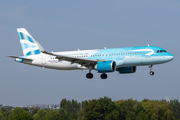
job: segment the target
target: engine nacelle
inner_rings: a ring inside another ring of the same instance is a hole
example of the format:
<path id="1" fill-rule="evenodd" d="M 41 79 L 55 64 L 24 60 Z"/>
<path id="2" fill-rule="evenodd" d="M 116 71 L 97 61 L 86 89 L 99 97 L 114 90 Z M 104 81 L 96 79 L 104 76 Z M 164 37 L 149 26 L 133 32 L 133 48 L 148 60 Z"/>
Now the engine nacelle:
<path id="1" fill-rule="evenodd" d="M 94 68 L 95 69 L 99 72 L 102 73 L 110 72 L 114 72 L 116 68 L 116 63 L 113 61 L 101 61 L 103 62 L 98 62 Z"/>
<path id="2" fill-rule="evenodd" d="M 133 67 L 121 67 L 116 70 L 120 72 L 119 73 L 123 74 L 130 73 L 135 73 L 136 71 L 136 66 L 131 66 Z"/>

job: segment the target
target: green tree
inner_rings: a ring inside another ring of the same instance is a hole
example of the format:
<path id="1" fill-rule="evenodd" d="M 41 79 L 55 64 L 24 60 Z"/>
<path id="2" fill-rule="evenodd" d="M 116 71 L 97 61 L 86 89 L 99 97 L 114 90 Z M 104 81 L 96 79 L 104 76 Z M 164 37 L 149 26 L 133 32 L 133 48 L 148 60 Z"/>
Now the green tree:
<path id="1" fill-rule="evenodd" d="M 116 109 L 110 112 L 110 113 L 105 116 L 105 120 L 121 120 L 122 116 L 121 115 L 121 111 L 119 111 Z"/>
<path id="2" fill-rule="evenodd" d="M 6 110 L 5 108 L 5 116 L 6 120 L 10 119 L 9 118 L 9 116 L 12 111 L 12 109 L 11 108 L 7 108 Z"/>
<path id="3" fill-rule="evenodd" d="M 38 111 L 39 110 L 35 108 L 35 109 L 32 110 L 32 115 L 33 117 L 35 113 L 36 114 Z"/>
<path id="4" fill-rule="evenodd" d="M 66 99 L 62 99 L 61 103 L 60 104 L 60 108 L 62 108 L 67 112 L 68 116 L 71 116 L 71 118 L 73 113 L 74 118 L 77 119 L 78 117 L 78 113 L 80 109 L 80 103 L 79 103 L 73 99 L 71 100 L 73 101 L 68 100 L 68 102 Z"/>
<path id="5" fill-rule="evenodd" d="M 87 106 L 85 108 L 85 114 L 84 115 L 85 119 L 90 120 L 94 120 L 95 119 L 99 120 L 103 120 L 103 114 L 101 112 L 101 107 L 96 99 L 92 99 L 94 100 L 89 101 Z"/>
<path id="6" fill-rule="evenodd" d="M 139 112 L 138 113 L 136 116 L 136 120 L 149 120 L 149 115 L 145 112 L 143 110 Z"/>
<path id="7" fill-rule="evenodd" d="M 106 119 L 104 118 L 114 120 L 122 119 L 122 117 L 121 112 L 122 114 L 120 107 L 118 106 L 113 102 L 112 102 L 111 98 L 106 97 L 98 99 L 98 104 L 99 102 L 101 112 L 103 115 L 103 119 Z"/>
<path id="8" fill-rule="evenodd" d="M 176 120 L 180 120 L 180 101 L 179 103 L 177 99 L 173 100 L 172 99 L 169 103 L 169 105 L 170 105 L 172 109 L 173 115 L 174 116 Z"/>
<path id="9" fill-rule="evenodd" d="M 23 108 L 23 110 L 29 112 L 29 109 L 25 108 Z"/>
<path id="10" fill-rule="evenodd" d="M 40 120 L 40 118 L 38 114 L 37 113 L 33 115 L 33 119 L 36 120 Z"/>
<path id="11" fill-rule="evenodd" d="M 146 110 L 142 107 L 141 103 L 138 103 L 136 109 L 136 120 L 149 120 L 149 116 L 150 116 Z"/>
<path id="12" fill-rule="evenodd" d="M 62 108 L 61 108 L 57 110 L 57 114 L 61 120 L 66 120 L 68 117 L 68 115 L 66 111 Z"/>
<path id="13" fill-rule="evenodd" d="M 78 112 L 78 120 L 81 120 L 83 118 L 84 114 L 84 109 L 82 107 Z"/>
<path id="14" fill-rule="evenodd" d="M 166 120 L 174 120 L 173 114 L 171 109 L 172 109 L 169 104 L 165 101 L 155 101 L 149 100 L 145 102 L 143 102 L 141 103 L 144 109 L 151 114 L 150 119 L 156 120 L 160 119 L 161 120 L 161 119 Z"/>
<path id="15" fill-rule="evenodd" d="M 5 109 L 3 108 L 1 108 L 0 113 L 0 120 L 3 119 L 5 119 Z"/>
<path id="16" fill-rule="evenodd" d="M 6 120 L 6 119 L 3 113 L 1 111 L 0 113 L 0 120 Z"/>
<path id="17" fill-rule="evenodd" d="M 67 112 L 62 108 L 61 108 L 57 110 L 56 113 L 51 116 L 51 120 L 67 120 L 68 116 Z"/>
<path id="18" fill-rule="evenodd" d="M 16 107 L 9 115 L 9 120 L 14 120 L 14 119 L 16 116 L 24 111 L 23 108 Z"/>
<path id="19" fill-rule="evenodd" d="M 127 100 L 120 100 L 113 102 L 120 107 L 122 111 L 122 115 L 123 119 L 128 119 L 126 118 L 133 120 L 137 119 L 136 118 L 136 108 L 139 102 L 136 100 L 129 99 Z"/>
<path id="20" fill-rule="evenodd" d="M 37 112 L 37 113 L 39 116 L 40 120 L 43 120 L 45 115 L 44 109 L 43 111 L 42 109 Z"/>
<path id="21" fill-rule="evenodd" d="M 52 120 L 53 115 L 55 115 L 57 113 L 53 110 L 49 109 L 46 111 L 45 120 Z"/>
<path id="22" fill-rule="evenodd" d="M 28 112 L 24 111 L 25 112 L 22 112 L 16 116 L 14 120 L 33 120 L 33 119 L 32 115 Z"/>

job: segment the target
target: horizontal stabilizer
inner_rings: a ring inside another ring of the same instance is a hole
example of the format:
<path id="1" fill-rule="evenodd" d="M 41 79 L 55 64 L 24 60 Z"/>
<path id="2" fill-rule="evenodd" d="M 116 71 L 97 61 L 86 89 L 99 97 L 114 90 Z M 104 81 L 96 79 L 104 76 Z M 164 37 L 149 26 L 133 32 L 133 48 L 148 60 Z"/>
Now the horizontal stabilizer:
<path id="1" fill-rule="evenodd" d="M 21 59 L 31 61 L 33 61 L 33 59 L 26 58 L 13 56 L 6 56 L 8 57 Z"/>

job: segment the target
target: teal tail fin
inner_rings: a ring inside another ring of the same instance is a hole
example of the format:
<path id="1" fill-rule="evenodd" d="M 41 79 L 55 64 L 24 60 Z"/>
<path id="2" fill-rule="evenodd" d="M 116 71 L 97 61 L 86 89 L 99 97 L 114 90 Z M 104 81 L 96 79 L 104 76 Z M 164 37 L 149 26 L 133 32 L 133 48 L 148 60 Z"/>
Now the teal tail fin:
<path id="1" fill-rule="evenodd" d="M 29 34 L 25 28 L 18 28 L 17 31 L 19 35 L 21 45 L 24 56 L 37 55 L 41 53 L 37 44 L 36 43 L 36 42 L 33 37 Z"/>

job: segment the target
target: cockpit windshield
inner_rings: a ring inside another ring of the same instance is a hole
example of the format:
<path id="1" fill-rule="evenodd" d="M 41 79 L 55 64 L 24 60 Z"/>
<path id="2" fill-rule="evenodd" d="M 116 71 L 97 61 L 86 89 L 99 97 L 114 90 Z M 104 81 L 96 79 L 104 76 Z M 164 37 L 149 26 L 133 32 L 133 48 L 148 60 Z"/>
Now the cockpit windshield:
<path id="1" fill-rule="evenodd" d="M 168 52 L 165 50 L 157 50 L 157 53 Z"/>

